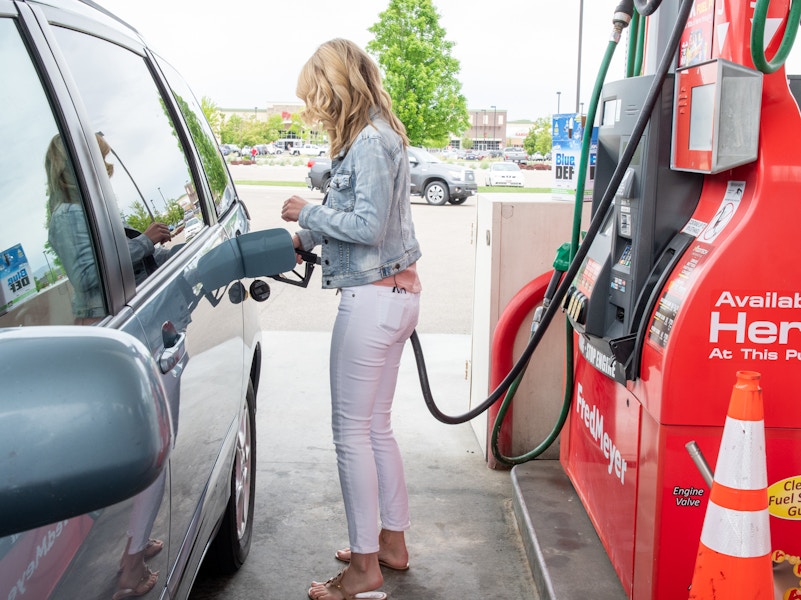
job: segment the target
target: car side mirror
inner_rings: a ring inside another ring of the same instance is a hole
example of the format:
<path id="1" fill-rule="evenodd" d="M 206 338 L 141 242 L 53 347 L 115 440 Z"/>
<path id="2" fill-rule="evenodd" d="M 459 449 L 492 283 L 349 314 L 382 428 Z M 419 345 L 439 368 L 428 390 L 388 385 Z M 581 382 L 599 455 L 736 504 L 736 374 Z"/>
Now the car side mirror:
<path id="1" fill-rule="evenodd" d="M 0 531 L 0 538 L 106 507 L 130 498 L 148 487 L 159 475 L 167 463 L 171 446 L 171 420 L 167 397 L 154 359 L 143 344 L 127 333 L 95 327 L 47 326 L 0 329 Z"/>
<path id="2" fill-rule="evenodd" d="M 233 281 L 245 277 L 251 278 L 276 275 L 292 270 L 297 263 L 291 236 L 287 230 L 278 228 L 243 234 L 216 247 L 200 258 L 197 268 L 197 277 L 206 290 L 213 290 L 226 286 Z"/>

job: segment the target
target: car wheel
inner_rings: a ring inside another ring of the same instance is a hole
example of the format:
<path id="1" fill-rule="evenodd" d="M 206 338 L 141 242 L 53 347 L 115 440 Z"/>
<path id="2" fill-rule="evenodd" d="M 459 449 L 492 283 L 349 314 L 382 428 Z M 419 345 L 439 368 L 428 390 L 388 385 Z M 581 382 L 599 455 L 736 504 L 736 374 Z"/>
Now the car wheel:
<path id="1" fill-rule="evenodd" d="M 424 197 L 429 204 L 436 205 L 444 205 L 449 199 L 449 193 L 447 187 L 440 181 L 432 181 L 426 187 L 424 193 Z"/>
<path id="2" fill-rule="evenodd" d="M 205 562 L 220 574 L 233 574 L 244 564 L 250 550 L 254 518 L 256 471 L 256 439 L 255 394 L 249 381 L 244 410 L 240 416 L 237 430 L 234 462 L 230 482 L 230 497 L 223 516 L 221 526 L 210 548 L 211 559 Z"/>
<path id="3" fill-rule="evenodd" d="M 461 197 L 457 198 L 451 198 L 447 201 L 453 205 L 460 205 L 466 202 L 467 198 L 468 197 Z"/>
<path id="4" fill-rule="evenodd" d="M 328 193 L 330 185 L 331 178 L 329 177 L 323 181 L 321 185 L 320 190 L 324 195 Z"/>

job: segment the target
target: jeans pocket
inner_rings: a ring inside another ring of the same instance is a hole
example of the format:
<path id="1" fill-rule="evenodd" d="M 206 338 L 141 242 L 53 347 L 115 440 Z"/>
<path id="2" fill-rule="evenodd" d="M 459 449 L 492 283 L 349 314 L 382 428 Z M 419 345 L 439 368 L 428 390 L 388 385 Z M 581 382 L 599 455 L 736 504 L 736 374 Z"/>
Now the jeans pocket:
<path id="1" fill-rule="evenodd" d="M 378 306 L 378 324 L 380 328 L 388 333 L 395 334 L 399 332 L 404 328 L 407 306 L 407 302 L 404 302 L 404 294 L 395 293 L 388 288 L 386 291 L 381 291 L 379 295 Z"/>

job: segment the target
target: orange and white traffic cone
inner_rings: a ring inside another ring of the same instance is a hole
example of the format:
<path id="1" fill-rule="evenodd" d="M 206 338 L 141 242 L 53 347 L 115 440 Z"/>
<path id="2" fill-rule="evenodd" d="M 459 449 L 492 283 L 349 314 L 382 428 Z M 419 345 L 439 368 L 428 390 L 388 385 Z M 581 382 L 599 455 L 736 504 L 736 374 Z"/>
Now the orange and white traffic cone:
<path id="1" fill-rule="evenodd" d="M 689 600 L 705 600 L 729 598 L 747 598 L 751 600 L 774 600 L 769 522 L 763 403 L 759 384 L 760 373 L 748 371 L 739 371 L 732 393 L 715 470 L 713 483 L 706 512 L 689 596 Z"/>

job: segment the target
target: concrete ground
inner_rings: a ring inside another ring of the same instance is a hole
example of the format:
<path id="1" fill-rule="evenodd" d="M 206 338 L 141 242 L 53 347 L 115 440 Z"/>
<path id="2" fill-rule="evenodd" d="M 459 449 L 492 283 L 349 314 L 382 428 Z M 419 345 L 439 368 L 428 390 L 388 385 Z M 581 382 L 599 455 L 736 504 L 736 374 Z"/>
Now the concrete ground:
<path id="1" fill-rule="evenodd" d="M 201 573 L 191 599 L 232 599 L 288 600 L 305 598 L 310 580 L 332 576 L 343 566 L 334 559 L 334 551 L 348 543 L 331 435 L 327 369 L 328 344 L 337 302 L 334 292 L 321 290 L 318 271 L 307 290 L 271 281 L 272 297 L 261 306 L 265 353 L 257 423 L 258 435 L 257 493 L 253 545 L 247 562 L 236 576 L 219 579 Z M 408 346 L 401 370 L 393 415 L 394 427 L 405 461 L 413 524 L 408 536 L 411 570 L 401 573 L 385 570 L 384 590 L 395 600 L 490 598 L 517 600 L 539 598 L 514 509 L 515 488 L 510 472 L 489 470 L 470 424 L 444 425 L 430 415 L 424 403 L 411 350 Z M 418 326 L 434 397 L 444 413 L 459 414 L 466 411 L 469 392 L 465 360 L 470 357 L 473 256 L 471 229 L 475 214 L 475 198 L 462 205 L 437 207 L 415 202 L 413 208 L 416 229 L 428 259 L 419 265 L 424 288 L 423 318 Z M 320 195 L 301 188 L 239 185 L 238 189 L 251 211 L 254 228 L 286 226 L 277 219 L 283 199 L 294 192 L 319 202 Z M 282 181 L 305 176 L 305 169 L 260 167 L 246 172 L 253 180 L 270 176 Z M 237 182 L 243 180 L 240 167 L 232 172 Z"/>

